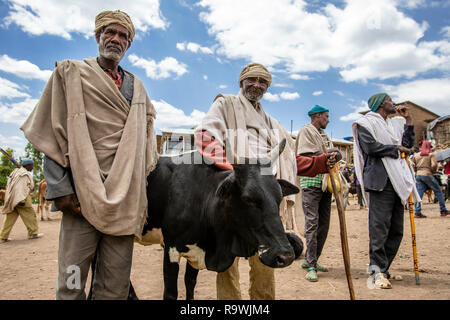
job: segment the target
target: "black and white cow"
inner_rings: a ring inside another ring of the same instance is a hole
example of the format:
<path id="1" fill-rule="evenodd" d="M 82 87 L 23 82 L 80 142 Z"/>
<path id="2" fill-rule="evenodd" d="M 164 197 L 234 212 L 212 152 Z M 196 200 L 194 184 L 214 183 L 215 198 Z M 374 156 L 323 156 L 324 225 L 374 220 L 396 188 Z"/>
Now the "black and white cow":
<path id="1" fill-rule="evenodd" d="M 277 179 L 271 174 L 261 174 L 263 169 L 269 166 L 261 164 L 261 160 L 233 166 L 234 170 L 223 171 L 214 166 L 203 163 L 197 165 L 200 153 L 195 152 L 175 157 L 160 157 L 156 168 L 148 178 L 148 187 L 149 215 L 144 230 L 144 234 L 161 230 L 164 240 L 164 299 L 177 299 L 178 294 L 177 285 L 180 258 L 185 257 L 188 261 L 185 274 L 186 298 L 193 299 L 198 269 L 206 269 L 221 273 L 231 266 L 236 257 L 250 257 L 257 253 L 261 262 L 270 267 L 276 268 L 285 267 L 291 264 L 296 256 L 300 256 L 303 246 L 300 239 L 292 234 L 286 234 L 279 215 L 279 207 L 282 197 L 300 192 L 298 188 L 285 180 Z M 278 157 L 284 147 L 284 142 L 281 151 L 274 154 L 274 158 Z M 297 250 L 294 254 L 292 243 Z"/>
<path id="2" fill-rule="evenodd" d="M 222 272 L 231 266 L 236 257 L 250 257 L 257 253 L 261 262 L 270 267 L 277 268 L 289 266 L 303 252 L 303 244 L 300 238 L 292 233 L 285 233 L 279 214 L 280 201 L 285 196 L 299 192 L 298 188 L 285 180 L 277 179 L 271 174 L 262 174 L 262 169 L 270 173 L 270 164 L 261 164 L 262 160 L 235 165 L 231 171 L 223 171 L 213 165 L 204 163 L 201 155 L 197 152 L 171 157 L 160 157 L 156 167 L 148 177 L 147 193 L 149 206 L 147 219 L 143 232 L 146 239 L 154 239 L 156 243 L 160 243 L 161 230 L 164 242 L 164 299 L 177 299 L 178 295 L 177 283 L 180 258 L 187 258 L 185 275 L 186 299 L 193 299 L 197 276 L 200 269 Z M 284 150 L 285 140 L 272 153 L 272 162 Z M 137 299 L 131 284 L 129 299 Z"/>

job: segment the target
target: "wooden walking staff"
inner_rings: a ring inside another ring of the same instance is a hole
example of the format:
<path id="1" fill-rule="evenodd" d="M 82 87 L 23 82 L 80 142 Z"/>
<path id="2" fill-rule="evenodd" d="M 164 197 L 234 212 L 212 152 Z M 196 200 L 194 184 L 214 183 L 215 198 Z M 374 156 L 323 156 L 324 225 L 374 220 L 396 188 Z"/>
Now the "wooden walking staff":
<path id="1" fill-rule="evenodd" d="M 335 183 L 334 174 L 331 167 L 330 169 L 328 166 L 328 170 L 330 177 L 332 187 L 334 196 L 336 201 L 338 212 L 340 227 L 340 236 L 344 262 L 347 280 L 350 296 L 350 300 L 355 300 L 355 296 L 353 286 L 351 275 L 350 264 L 350 259 L 348 245 L 346 226 L 345 217 L 345 210 L 343 205 L 341 201 L 341 190 L 338 191 Z M 322 144 L 323 152 L 327 154 L 327 150 L 324 144 Z"/>
<path id="2" fill-rule="evenodd" d="M 408 206 L 410 218 L 411 232 L 412 239 L 413 255 L 414 271 L 415 275 L 416 285 L 420 285 L 419 277 L 418 262 L 417 253 L 415 228 L 413 208 L 412 193 L 409 195 L 408 202 Z M 410 166 L 408 157 L 406 157 L 405 153 L 402 153 L 401 155 L 403 159 L 407 159 L 406 160 L 408 167 Z"/>

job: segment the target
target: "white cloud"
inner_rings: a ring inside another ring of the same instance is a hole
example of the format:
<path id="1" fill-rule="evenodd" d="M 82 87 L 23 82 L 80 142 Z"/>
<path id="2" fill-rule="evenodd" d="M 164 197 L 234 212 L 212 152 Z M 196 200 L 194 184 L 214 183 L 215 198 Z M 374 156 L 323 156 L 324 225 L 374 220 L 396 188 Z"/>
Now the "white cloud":
<path id="1" fill-rule="evenodd" d="M 301 97 L 300 96 L 297 92 L 283 92 L 280 94 L 280 98 L 284 100 L 295 100 Z"/>
<path id="2" fill-rule="evenodd" d="M 340 96 L 344 96 L 345 95 L 342 91 L 336 90 L 333 91 L 333 92 L 338 95 Z"/>
<path id="3" fill-rule="evenodd" d="M 30 96 L 26 93 L 21 91 L 20 89 L 21 89 L 19 85 L 8 80 L 0 77 L 0 98 L 5 98 L 9 99 L 18 98 L 25 98 Z"/>
<path id="4" fill-rule="evenodd" d="M 311 94 L 314 96 L 318 96 L 323 94 L 323 91 L 316 91 Z"/>
<path id="5" fill-rule="evenodd" d="M 14 150 L 13 156 L 17 161 L 20 156 L 24 156 L 24 155 L 23 151 L 27 143 L 27 141 L 25 138 L 17 136 L 4 136 L 0 134 L 0 147 L 2 147 L 5 151 L 8 147 Z"/>
<path id="6" fill-rule="evenodd" d="M 280 98 L 278 94 L 272 94 L 268 92 L 266 92 L 263 97 L 263 99 L 267 100 L 268 101 L 275 102 L 280 101 Z"/>
<path id="7" fill-rule="evenodd" d="M 356 120 L 362 116 L 360 113 L 360 112 L 370 110 L 366 101 L 362 101 L 359 103 L 361 104 L 356 106 L 352 105 L 349 106 L 349 108 L 354 110 L 350 113 L 339 118 L 340 120 L 345 122 L 349 121 L 353 121 Z"/>
<path id="8" fill-rule="evenodd" d="M 407 82 L 394 86 L 383 85 L 381 88 L 391 96 L 394 101 L 401 102 L 408 100 L 417 104 L 439 115 L 445 115 L 449 114 L 450 88 L 450 78 L 444 78 L 442 79 L 435 78 L 431 79 L 426 79 Z"/>
<path id="9" fill-rule="evenodd" d="M 190 42 L 185 42 L 181 43 L 177 43 L 176 46 L 178 50 L 183 51 L 190 51 L 194 53 L 196 53 L 213 54 L 213 52 L 210 48 L 206 47 L 202 47 L 202 46 L 196 43 Z"/>
<path id="10" fill-rule="evenodd" d="M 288 77 L 294 80 L 308 80 L 312 79 L 307 75 L 293 74 Z"/>
<path id="11" fill-rule="evenodd" d="M 133 66 L 141 68 L 145 70 L 148 77 L 155 80 L 160 79 L 165 79 L 170 77 L 174 74 L 177 78 L 188 72 L 185 64 L 178 62 L 175 58 L 171 57 L 167 57 L 158 63 L 154 60 L 141 58 L 134 54 L 128 55 L 128 59 L 132 64 Z"/>
<path id="12" fill-rule="evenodd" d="M 294 100 L 300 98 L 300 95 L 296 92 L 283 92 L 279 94 L 272 94 L 268 92 L 266 92 L 262 98 L 268 101 L 275 102 L 282 100 L 280 99 L 287 100 Z"/>
<path id="13" fill-rule="evenodd" d="M 47 0 L 43 1 L 27 0 L 5 0 L 9 5 L 8 15 L 3 20 L 3 25 L 7 27 L 11 24 L 17 24 L 23 31 L 33 35 L 39 35 L 48 34 L 62 37 L 66 39 L 71 39 L 71 34 L 76 33 L 81 34 L 87 37 L 93 36 L 95 16 L 100 12 L 104 10 L 114 10 L 119 9 L 129 14 L 137 31 L 146 32 L 150 29 L 166 29 L 169 24 L 161 13 L 160 8 L 159 0 L 135 0 L 126 2 L 118 0 L 110 0 L 106 2 L 99 0 Z"/>
<path id="14" fill-rule="evenodd" d="M 151 101 L 155 107 L 156 111 L 156 116 L 155 127 L 158 129 L 169 128 L 184 127 L 188 127 L 190 128 L 196 125 L 200 124 L 203 118 L 206 114 L 203 112 L 196 109 L 193 110 L 190 115 L 186 115 L 183 110 L 177 108 L 171 105 L 162 99 L 158 101 Z"/>
<path id="15" fill-rule="evenodd" d="M 446 38 L 449 39 L 450 39 L 450 26 L 445 26 L 447 27 L 443 27 L 441 30 L 441 34 L 442 32 Z"/>
<path id="16" fill-rule="evenodd" d="M 303 0 L 261 0 L 257 1 L 227 0 L 200 0 L 199 5 L 203 11 L 200 15 L 201 20 L 208 26 L 208 31 L 218 42 L 216 53 L 231 59 L 243 59 L 260 62 L 267 66 L 288 72 L 294 78 L 302 78 L 301 73 L 326 71 L 333 67 L 337 69 L 345 82 L 404 77 L 411 77 L 430 70 L 448 70 L 450 65 L 449 40 L 444 40 L 431 42 L 423 41 L 424 34 L 428 27 L 427 22 L 419 23 L 403 13 L 399 8 L 419 6 L 423 1 L 405 0 L 400 3 L 389 0 L 346 0 L 340 8 L 330 3 L 313 12 L 307 11 L 307 2 Z"/>
<path id="17" fill-rule="evenodd" d="M 37 66 L 29 61 L 23 60 L 17 60 L 8 56 L 4 54 L 0 56 L 0 70 L 4 72 L 10 73 L 22 78 L 27 79 L 38 79 L 43 81 L 47 81 L 52 74 L 52 70 L 42 70 Z"/>
<path id="18" fill-rule="evenodd" d="M 208 76 L 207 75 L 203 75 L 203 79 L 206 80 L 208 80 Z"/>
<path id="19" fill-rule="evenodd" d="M 225 89 L 229 86 L 222 84 L 221 86 L 220 84 L 218 88 L 221 89 Z"/>
<path id="20" fill-rule="evenodd" d="M 19 102 L 9 103 L 5 103 L 0 101 L 0 122 L 7 123 L 12 123 L 22 125 L 31 112 L 34 108 L 38 101 L 38 99 L 33 99 L 28 97 L 24 100 Z"/>

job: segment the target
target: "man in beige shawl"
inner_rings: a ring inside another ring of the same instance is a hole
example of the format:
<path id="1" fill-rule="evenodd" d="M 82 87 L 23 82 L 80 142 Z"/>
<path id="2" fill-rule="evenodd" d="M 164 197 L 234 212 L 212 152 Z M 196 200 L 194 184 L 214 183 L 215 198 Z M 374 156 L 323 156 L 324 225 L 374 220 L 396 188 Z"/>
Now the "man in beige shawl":
<path id="1" fill-rule="evenodd" d="M 302 263 L 302 268 L 308 271 L 305 277 L 308 281 L 315 282 L 318 280 L 317 271 L 328 272 L 327 268 L 318 264 L 317 261 L 320 256 L 326 240 L 329 227 L 332 195 L 327 189 L 328 174 L 319 174 L 313 177 L 300 176 L 300 186 L 302 190 L 302 206 L 305 219 L 305 237 L 306 241 L 305 262 Z M 296 140 L 297 150 L 298 154 L 309 157 L 318 155 L 323 153 L 323 145 L 329 153 L 335 154 L 337 161 L 341 160 L 342 156 L 338 149 L 334 148 L 331 140 L 324 131 L 329 122 L 328 116 L 330 112 L 325 108 L 316 104 L 308 113 L 311 118 L 311 122 L 300 129 Z"/>
<path id="2" fill-rule="evenodd" d="M 224 170 L 233 170 L 232 164 L 238 163 L 241 158 L 267 158 L 269 153 L 284 137 L 287 141 L 285 149 L 268 174 L 275 174 L 277 178 L 284 179 L 294 184 L 299 169 L 297 165 L 300 160 L 296 158 L 293 139 L 280 123 L 264 112 L 260 100 L 271 84 L 271 74 L 262 64 L 252 63 L 243 68 L 239 77 L 240 91 L 238 95 L 218 95 L 201 124 L 196 130 L 195 137 L 197 147 L 204 157 L 209 158 L 213 164 Z M 250 299 L 275 299 L 275 287 L 274 270 L 260 262 L 257 254 L 248 259 L 250 266 Z M 242 298 L 240 289 L 238 263 L 240 258 L 236 258 L 234 263 L 227 271 L 217 274 L 217 296 L 218 300 L 238 299 Z M 284 197 L 281 207 L 280 214 L 286 229 L 295 230 L 295 223 L 292 208 L 295 200 L 295 196 Z M 301 163 L 302 173 L 314 175 L 327 170 L 328 157 L 324 156 L 308 159 L 307 163 Z"/>
<path id="3" fill-rule="evenodd" d="M 32 206 L 32 202 L 30 193 L 34 188 L 34 182 L 30 173 L 33 168 L 34 164 L 33 160 L 26 158 L 21 161 L 22 167 L 13 170 L 8 179 L 6 187 L 4 206 L 1 213 L 5 214 L 2 227 L 0 231 L 0 236 L 1 242 L 6 242 L 11 240 L 8 237 L 18 217 L 20 216 L 26 226 L 28 233 L 28 239 L 34 239 L 42 237 L 43 233 L 38 233 L 38 225 L 35 211 Z"/>
<path id="4" fill-rule="evenodd" d="M 37 105 L 22 127 L 26 138 L 39 150 L 45 154 L 44 174 L 48 184 L 46 198 L 53 201 L 54 209 L 63 211 L 58 255 L 59 269 L 56 293 L 56 299 L 85 299 L 85 284 L 91 262 L 97 253 L 97 261 L 92 294 L 93 299 L 126 299 L 128 295 L 134 237 L 140 238 L 147 213 L 146 178 L 157 162 L 156 141 L 153 125 L 155 111 L 141 81 L 137 77 L 120 67 L 119 63 L 130 46 L 135 33 L 130 17 L 125 13 L 118 10 L 101 12 L 95 19 L 95 37 L 98 44 L 99 56 L 81 61 L 69 60 L 58 63 Z"/>

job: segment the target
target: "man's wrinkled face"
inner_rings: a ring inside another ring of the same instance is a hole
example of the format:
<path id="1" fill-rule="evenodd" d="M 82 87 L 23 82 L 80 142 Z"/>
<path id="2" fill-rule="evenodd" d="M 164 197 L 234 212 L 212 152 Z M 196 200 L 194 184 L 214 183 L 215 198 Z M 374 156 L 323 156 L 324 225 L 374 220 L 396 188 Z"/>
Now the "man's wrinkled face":
<path id="1" fill-rule="evenodd" d="M 118 62 L 122 59 L 126 51 L 130 46 L 128 30 L 123 26 L 119 24 L 111 24 L 106 27 L 100 33 L 96 38 L 98 43 L 99 55 L 104 58 L 110 60 Z"/>
<path id="2" fill-rule="evenodd" d="M 268 86 L 268 82 L 264 79 L 259 77 L 251 77 L 244 79 L 241 84 L 243 91 L 244 96 L 250 101 L 259 101 L 267 90 Z"/>
<path id="3" fill-rule="evenodd" d="M 381 106 L 388 114 L 392 114 L 396 113 L 396 110 L 393 102 L 389 96 L 386 96 Z"/>
<path id="4" fill-rule="evenodd" d="M 322 112 L 324 113 L 320 113 L 318 117 L 320 122 L 319 122 L 321 129 L 326 129 L 327 126 L 329 122 L 329 112 Z"/>

